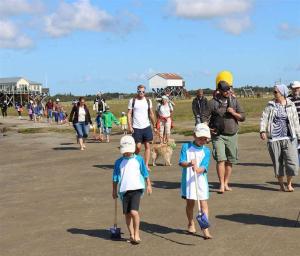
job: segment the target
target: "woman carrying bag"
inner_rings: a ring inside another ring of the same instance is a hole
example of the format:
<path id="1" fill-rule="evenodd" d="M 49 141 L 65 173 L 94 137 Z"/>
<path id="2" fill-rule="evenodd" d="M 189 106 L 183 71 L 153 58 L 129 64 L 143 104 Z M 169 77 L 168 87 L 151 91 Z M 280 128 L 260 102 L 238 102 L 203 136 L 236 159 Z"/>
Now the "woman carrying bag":
<path id="1" fill-rule="evenodd" d="M 83 97 L 80 97 L 78 103 L 74 105 L 71 111 L 69 119 L 69 122 L 72 122 L 77 134 L 78 141 L 80 145 L 80 150 L 84 150 L 86 147 L 84 143 L 85 138 L 89 137 L 88 136 L 89 130 L 89 124 L 92 125 L 90 114 L 84 99 Z"/>

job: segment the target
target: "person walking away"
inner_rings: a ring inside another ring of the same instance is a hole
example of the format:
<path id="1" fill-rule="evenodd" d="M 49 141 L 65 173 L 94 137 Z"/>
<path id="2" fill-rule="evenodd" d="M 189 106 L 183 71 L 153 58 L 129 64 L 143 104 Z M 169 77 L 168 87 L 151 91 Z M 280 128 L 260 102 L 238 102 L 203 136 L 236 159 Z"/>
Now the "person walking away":
<path id="1" fill-rule="evenodd" d="M 211 136 L 209 127 L 205 123 L 201 123 L 196 125 L 195 129 L 193 134 L 194 140 L 193 142 L 184 143 L 182 146 L 180 155 L 179 164 L 182 168 L 181 189 L 181 194 L 182 198 L 186 200 L 186 213 L 188 221 L 188 233 L 196 233 L 195 224 L 193 218 L 193 213 L 195 202 L 199 198 L 202 211 L 208 216 L 209 215 L 208 206 L 207 200 L 209 199 L 209 188 L 207 178 L 207 174 L 209 169 L 210 159 L 210 149 L 204 145 L 208 143 Z M 205 239 L 209 239 L 213 237 L 210 234 L 209 229 L 202 229 Z M 198 186 L 197 190 L 195 189 L 196 183 Z M 196 194 L 198 189 L 198 198 Z M 196 182 L 195 177 L 198 182 Z"/>
<path id="2" fill-rule="evenodd" d="M 128 126 L 127 124 L 128 120 L 127 122 L 127 117 L 125 112 L 122 112 L 121 114 L 121 118 L 120 116 L 119 120 L 121 127 L 121 129 L 124 135 L 128 134 L 127 133 Z"/>
<path id="3" fill-rule="evenodd" d="M 77 138 L 80 145 L 80 150 L 82 150 L 86 149 L 86 147 L 84 143 L 86 138 L 88 137 L 89 129 L 89 124 L 92 125 L 92 123 L 89 111 L 87 105 L 86 106 L 84 97 L 80 97 L 78 103 L 74 105 L 71 111 L 69 118 L 69 122 L 72 122 L 73 125 L 77 134 Z"/>
<path id="4" fill-rule="evenodd" d="M 110 107 L 108 106 L 106 106 L 106 111 L 102 114 L 103 126 L 104 133 L 107 144 L 108 143 L 110 142 L 110 138 L 112 127 L 113 122 L 117 125 L 121 124 L 119 122 L 110 110 Z"/>
<path id="5" fill-rule="evenodd" d="M 160 139 L 160 143 L 168 143 L 170 137 L 171 131 L 172 117 L 173 108 L 171 104 L 169 104 L 168 97 L 164 95 L 163 97 L 162 95 L 162 101 L 157 106 L 156 110 L 157 122 L 157 127 L 156 125 L 157 130 L 159 130 Z"/>
<path id="6" fill-rule="evenodd" d="M 47 115 L 47 121 L 50 123 L 52 123 L 53 113 L 54 103 L 53 105 L 52 99 L 49 99 L 45 106 Z"/>
<path id="7" fill-rule="evenodd" d="M 33 112 L 34 114 L 33 106 L 33 102 L 31 99 L 27 105 L 28 114 L 30 122 L 31 121 L 33 121 Z"/>
<path id="8" fill-rule="evenodd" d="M 95 120 L 99 134 L 99 138 L 98 138 L 101 143 L 103 140 L 103 128 L 102 113 L 103 115 L 102 111 L 99 111 L 95 119 Z M 95 133 L 96 135 L 96 130 Z"/>
<path id="9" fill-rule="evenodd" d="M 150 143 L 153 139 L 153 135 L 150 122 L 150 120 L 154 128 L 154 132 L 158 132 L 155 126 L 155 121 L 154 114 L 152 108 L 152 101 L 145 97 L 145 86 L 140 84 L 137 88 L 137 96 L 129 100 L 127 117 L 128 121 L 128 129 L 132 134 L 134 138 L 136 145 L 136 154 L 139 154 L 141 150 L 142 144 L 144 144 L 145 150 L 145 163 L 149 171 L 150 170 L 149 166 L 150 154 Z"/>
<path id="10" fill-rule="evenodd" d="M 279 184 L 279 191 L 284 191 L 293 192 L 292 179 L 294 176 L 298 175 L 299 163 L 297 148 L 296 149 L 297 140 L 300 140 L 300 129 L 298 113 L 295 104 L 287 97 L 288 93 L 287 85 L 281 84 L 274 86 L 274 99 L 268 102 L 268 103 L 262 114 L 260 122 L 260 138 L 263 140 L 268 140 L 267 145 L 268 149 L 273 165 L 275 176 L 278 180 Z M 286 175 L 287 183 L 286 190 L 284 184 L 284 177 Z"/>
<path id="11" fill-rule="evenodd" d="M 149 196 L 152 192 L 152 187 L 147 168 L 143 159 L 140 155 L 135 155 L 136 146 L 133 137 L 129 135 L 124 135 L 120 141 L 120 152 L 123 156 L 117 160 L 114 165 L 114 169 L 112 178 L 113 182 L 113 187 L 112 196 L 114 200 L 119 196 L 122 202 L 123 212 L 130 237 L 129 241 L 133 244 L 139 244 L 141 240 L 139 231 L 140 223 L 139 206 L 141 197 L 145 190 L 145 188 Z"/>
<path id="12" fill-rule="evenodd" d="M 203 115 L 203 122 L 208 123 L 212 134 L 213 156 L 217 164 L 216 166 L 220 184 L 219 193 L 232 190 L 229 186 L 230 177 L 232 172 L 232 165 L 237 163 L 238 157 L 238 131 L 239 127 L 238 123 L 245 121 L 245 113 L 242 107 L 239 103 L 236 97 L 233 97 L 230 92 L 230 87 L 233 86 L 226 81 L 220 80 L 217 86 L 219 93 L 212 99 L 208 103 Z"/>
<path id="13" fill-rule="evenodd" d="M 7 113 L 8 105 L 6 100 L 4 101 L 3 102 L 1 106 L 1 110 L 3 118 L 7 117 Z"/>
<path id="14" fill-rule="evenodd" d="M 16 106 L 16 107 L 18 114 L 18 119 L 21 120 L 22 118 L 23 107 L 21 103 L 17 103 Z"/>
<path id="15" fill-rule="evenodd" d="M 205 97 L 202 89 L 199 89 L 198 88 L 196 97 L 193 99 L 192 104 L 192 110 L 194 115 L 195 121 L 195 125 L 196 125 L 203 122 L 202 117 L 203 113 L 207 106 L 208 101 L 206 97 Z"/>

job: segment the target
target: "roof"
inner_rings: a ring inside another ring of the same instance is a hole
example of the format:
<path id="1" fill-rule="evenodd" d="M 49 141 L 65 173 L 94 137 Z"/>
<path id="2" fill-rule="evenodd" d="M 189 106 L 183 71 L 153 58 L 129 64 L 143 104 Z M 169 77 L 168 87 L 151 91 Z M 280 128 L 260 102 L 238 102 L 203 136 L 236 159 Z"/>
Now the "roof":
<path id="1" fill-rule="evenodd" d="M 41 83 L 32 81 L 27 79 L 23 77 L 10 77 L 8 78 L 0 78 L 0 84 L 3 84 L 8 83 L 8 84 L 12 83 L 16 83 L 21 79 L 26 79 L 24 80 L 28 81 L 29 84 L 40 85 L 41 85 Z"/>
<path id="2" fill-rule="evenodd" d="M 21 77 L 10 77 L 8 78 L 0 78 L 0 83 L 16 83 L 21 79 L 23 78 Z"/>
<path id="3" fill-rule="evenodd" d="M 157 75 L 165 79 L 183 79 L 182 77 L 177 74 L 173 73 L 158 73 L 155 75 Z"/>

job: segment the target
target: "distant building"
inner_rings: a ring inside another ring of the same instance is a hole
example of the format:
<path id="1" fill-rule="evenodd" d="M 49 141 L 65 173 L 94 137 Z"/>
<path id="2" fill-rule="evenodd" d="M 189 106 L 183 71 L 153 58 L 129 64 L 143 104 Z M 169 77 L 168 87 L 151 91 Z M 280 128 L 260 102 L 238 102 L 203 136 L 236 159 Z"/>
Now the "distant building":
<path id="1" fill-rule="evenodd" d="M 23 93 L 31 93 L 38 94 L 42 93 L 42 85 L 41 83 L 32 81 L 22 77 L 13 77 L 9 78 L 0 78 L 0 92 L 7 93 L 16 93 L 14 94 Z"/>
<path id="2" fill-rule="evenodd" d="M 163 95 L 168 95 L 172 97 L 184 97 L 185 95 L 185 83 L 183 79 L 180 75 L 173 73 L 158 73 L 150 78 L 149 81 L 149 86 L 152 91 L 156 97 L 160 97 Z"/>
<path id="3" fill-rule="evenodd" d="M 32 81 L 27 79 L 23 77 L 11 77 L 7 78 L 0 78 L 0 103 L 6 100 L 9 106 L 14 106 L 16 102 L 22 103 L 30 100 L 34 100 L 43 101 L 49 94 L 49 88 L 43 88 L 42 83 Z"/>

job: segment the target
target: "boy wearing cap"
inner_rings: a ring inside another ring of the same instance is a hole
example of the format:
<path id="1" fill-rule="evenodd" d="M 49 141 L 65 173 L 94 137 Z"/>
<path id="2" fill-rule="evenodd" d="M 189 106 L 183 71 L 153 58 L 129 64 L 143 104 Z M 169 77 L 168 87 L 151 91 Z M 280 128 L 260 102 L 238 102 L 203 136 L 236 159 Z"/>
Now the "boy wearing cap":
<path id="1" fill-rule="evenodd" d="M 104 111 L 102 115 L 103 127 L 104 134 L 106 138 L 106 142 L 109 143 L 110 141 L 110 136 L 112 128 L 113 121 L 116 125 L 119 125 L 119 122 L 113 114 L 114 113 L 110 112 L 110 107 L 108 106 L 106 106 L 106 110 Z"/>
<path id="2" fill-rule="evenodd" d="M 122 201 L 123 212 L 128 230 L 130 235 L 130 240 L 133 244 L 137 244 L 141 241 L 139 233 L 140 219 L 139 212 L 140 199 L 145 189 L 145 180 L 147 184 L 146 190 L 149 195 L 152 193 L 152 189 L 148 171 L 143 158 L 139 155 L 134 154 L 136 147 L 135 142 L 132 136 L 126 135 L 121 138 L 120 143 L 120 153 L 124 155 L 116 161 L 114 166 L 113 177 L 113 187 L 112 196 L 114 199 L 118 197 L 118 193 Z"/>
<path id="3" fill-rule="evenodd" d="M 229 182 L 232 170 L 232 165 L 237 163 L 238 158 L 237 137 L 238 137 L 239 123 L 245 121 L 245 113 L 237 98 L 232 96 L 231 89 L 232 84 L 222 80 L 218 82 L 217 86 L 219 93 L 214 96 L 208 103 L 207 107 L 203 115 L 203 122 L 208 123 L 212 134 L 213 156 L 217 163 L 217 171 L 220 183 L 219 192 L 220 193 L 233 190 L 229 186 Z"/>
<path id="4" fill-rule="evenodd" d="M 128 134 L 127 133 L 127 117 L 125 112 L 122 112 L 121 114 L 121 118 L 120 116 L 119 120 L 121 127 L 122 130 L 124 135 Z"/>
<path id="5" fill-rule="evenodd" d="M 192 233 L 196 233 L 195 224 L 193 218 L 193 211 L 197 198 L 195 177 L 197 178 L 198 184 L 198 198 L 199 198 L 202 211 L 208 216 L 208 205 L 207 201 L 209 197 L 209 188 L 207 178 L 207 173 L 209 168 L 210 158 L 210 149 L 205 146 L 210 138 L 210 129 L 206 124 L 202 123 L 201 124 L 197 124 L 194 130 L 194 141 L 182 145 L 180 156 L 179 164 L 182 168 L 181 189 L 181 195 L 183 199 L 186 199 L 186 213 L 188 221 L 188 232 Z M 212 238 L 207 227 L 207 229 L 202 230 L 204 234 L 205 239 L 209 239 Z"/>

